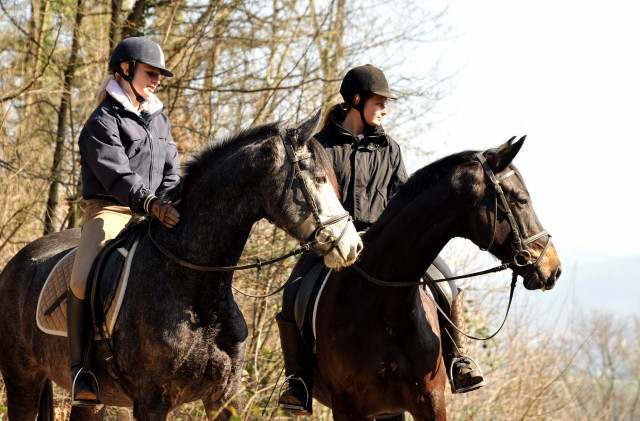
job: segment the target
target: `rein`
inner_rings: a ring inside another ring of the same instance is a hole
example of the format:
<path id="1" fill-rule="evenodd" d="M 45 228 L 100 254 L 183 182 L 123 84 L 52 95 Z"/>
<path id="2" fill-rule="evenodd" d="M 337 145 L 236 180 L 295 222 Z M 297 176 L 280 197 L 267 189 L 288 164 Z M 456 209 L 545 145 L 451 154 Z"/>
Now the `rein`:
<path id="1" fill-rule="evenodd" d="M 462 279 L 476 276 L 498 272 L 512 267 L 516 264 L 513 262 L 505 263 L 495 267 L 477 272 L 456 276 L 434 280 L 426 280 L 406 282 L 402 282 L 384 281 L 374 277 L 365 272 L 365 271 L 356 264 L 353 264 L 349 266 L 366 280 L 376 285 L 388 287 L 404 287 L 425 286 L 431 284 L 454 280 Z"/>
<path id="2" fill-rule="evenodd" d="M 256 268 L 260 268 L 265 265 L 269 265 L 278 262 L 295 255 L 308 251 L 314 242 L 312 241 L 303 244 L 291 251 L 279 257 L 264 261 L 258 258 L 256 263 L 243 265 L 227 266 L 220 266 L 198 265 L 185 260 L 177 256 L 155 241 L 151 234 L 151 220 L 148 225 L 147 234 L 154 246 L 173 262 L 179 265 L 196 271 L 215 272 L 226 272 L 238 270 L 244 270 Z"/>

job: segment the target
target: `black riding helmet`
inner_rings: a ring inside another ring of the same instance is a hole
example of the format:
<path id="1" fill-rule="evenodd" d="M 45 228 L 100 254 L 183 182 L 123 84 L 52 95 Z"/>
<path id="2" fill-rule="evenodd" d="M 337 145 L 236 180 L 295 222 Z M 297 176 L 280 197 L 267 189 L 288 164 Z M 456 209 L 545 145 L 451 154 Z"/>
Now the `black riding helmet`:
<path id="1" fill-rule="evenodd" d="M 163 51 L 158 44 L 144 37 L 131 37 L 123 40 L 116 46 L 111 56 L 109 63 L 109 67 L 114 74 L 119 73 L 130 85 L 139 102 L 146 101 L 136 91 L 133 87 L 132 83 L 134 76 L 134 71 L 136 62 L 141 62 L 158 69 L 163 76 L 171 77 L 175 76 L 172 72 L 165 68 L 165 63 Z M 124 74 L 120 66 L 121 62 L 129 62 L 129 75 Z"/>
<path id="2" fill-rule="evenodd" d="M 343 80 L 340 88 L 340 92 L 344 100 L 347 104 L 360 112 L 362 121 L 365 127 L 372 127 L 365 121 L 363 113 L 365 102 L 371 95 L 376 94 L 396 101 L 397 97 L 390 91 L 386 77 L 380 69 L 370 64 L 356 67 L 348 71 Z M 357 106 L 352 102 L 355 94 L 360 95 L 360 102 Z"/>

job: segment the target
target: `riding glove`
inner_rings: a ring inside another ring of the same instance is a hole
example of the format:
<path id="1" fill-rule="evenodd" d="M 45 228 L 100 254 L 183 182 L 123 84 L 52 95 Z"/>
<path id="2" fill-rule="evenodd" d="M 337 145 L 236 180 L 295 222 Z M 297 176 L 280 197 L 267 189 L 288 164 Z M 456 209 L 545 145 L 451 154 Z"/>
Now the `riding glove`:
<path id="1" fill-rule="evenodd" d="M 180 216 L 178 212 L 171 203 L 164 201 L 154 196 L 145 200 L 145 208 L 150 209 L 150 213 L 158 219 L 164 226 L 168 228 L 172 228 L 179 222 Z"/>

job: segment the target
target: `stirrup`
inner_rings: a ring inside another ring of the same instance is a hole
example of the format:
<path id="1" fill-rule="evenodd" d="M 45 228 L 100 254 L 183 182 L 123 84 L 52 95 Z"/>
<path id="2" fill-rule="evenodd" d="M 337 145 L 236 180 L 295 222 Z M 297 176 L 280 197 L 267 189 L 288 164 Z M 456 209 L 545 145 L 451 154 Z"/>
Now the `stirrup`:
<path id="1" fill-rule="evenodd" d="M 296 412 L 300 413 L 301 412 L 308 414 L 309 392 L 307 386 L 302 377 L 292 374 L 287 377 L 284 381 L 280 387 L 278 397 L 278 407 L 292 412 L 295 415 Z M 282 390 L 285 385 L 292 380 L 300 381 L 304 387 L 306 396 L 304 400 L 304 405 L 299 405 L 286 403 L 281 401 Z"/>
<path id="2" fill-rule="evenodd" d="M 453 358 L 450 365 L 449 374 L 448 372 L 451 389 L 452 394 L 459 394 L 464 393 L 478 389 L 485 385 L 486 385 L 482 371 L 480 367 L 474 359 L 467 355 L 460 355 Z M 458 387 L 455 383 L 453 372 L 453 368 L 455 363 L 464 359 L 470 360 L 473 363 L 480 373 L 482 380 L 478 383 L 463 387 Z"/>
<path id="3" fill-rule="evenodd" d="M 72 391 L 72 406 L 95 406 L 101 404 L 100 395 L 100 391 L 98 382 L 96 377 L 91 371 L 81 368 L 76 374 L 73 380 Z M 76 383 L 81 375 L 89 375 L 92 385 L 95 385 L 97 400 L 89 399 L 76 399 Z"/>

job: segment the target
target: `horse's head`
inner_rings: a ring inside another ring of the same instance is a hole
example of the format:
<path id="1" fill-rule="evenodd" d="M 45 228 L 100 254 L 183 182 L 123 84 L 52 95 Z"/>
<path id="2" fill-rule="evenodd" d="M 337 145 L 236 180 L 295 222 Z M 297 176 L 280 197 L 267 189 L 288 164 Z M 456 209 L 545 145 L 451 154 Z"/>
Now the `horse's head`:
<path id="1" fill-rule="evenodd" d="M 337 183 L 333 168 L 325 151 L 313 137 L 320 117 L 320 111 L 313 117 L 296 128 L 283 131 L 272 144 L 277 148 L 280 157 L 274 178 L 271 182 L 278 199 L 267 203 L 265 207 L 269 219 L 301 241 L 310 241 L 312 250 L 324 256 L 326 266 L 339 268 L 353 263 L 362 249 L 362 243 L 348 213 L 344 209 L 339 201 Z"/>
<path id="2" fill-rule="evenodd" d="M 475 163 L 466 167 L 466 171 L 459 173 L 459 177 L 464 178 L 471 176 L 476 182 L 466 184 L 472 187 L 475 206 L 471 207 L 468 231 L 472 234 L 468 237 L 479 247 L 487 250 L 506 263 L 512 262 L 512 269 L 524 279 L 524 286 L 528 289 L 551 289 L 562 272 L 559 258 L 550 236 L 543 228 L 534 210 L 529 193 L 519 172 L 511 162 L 523 145 L 525 137 L 515 143 L 513 138 L 499 147 L 477 155 Z"/>

